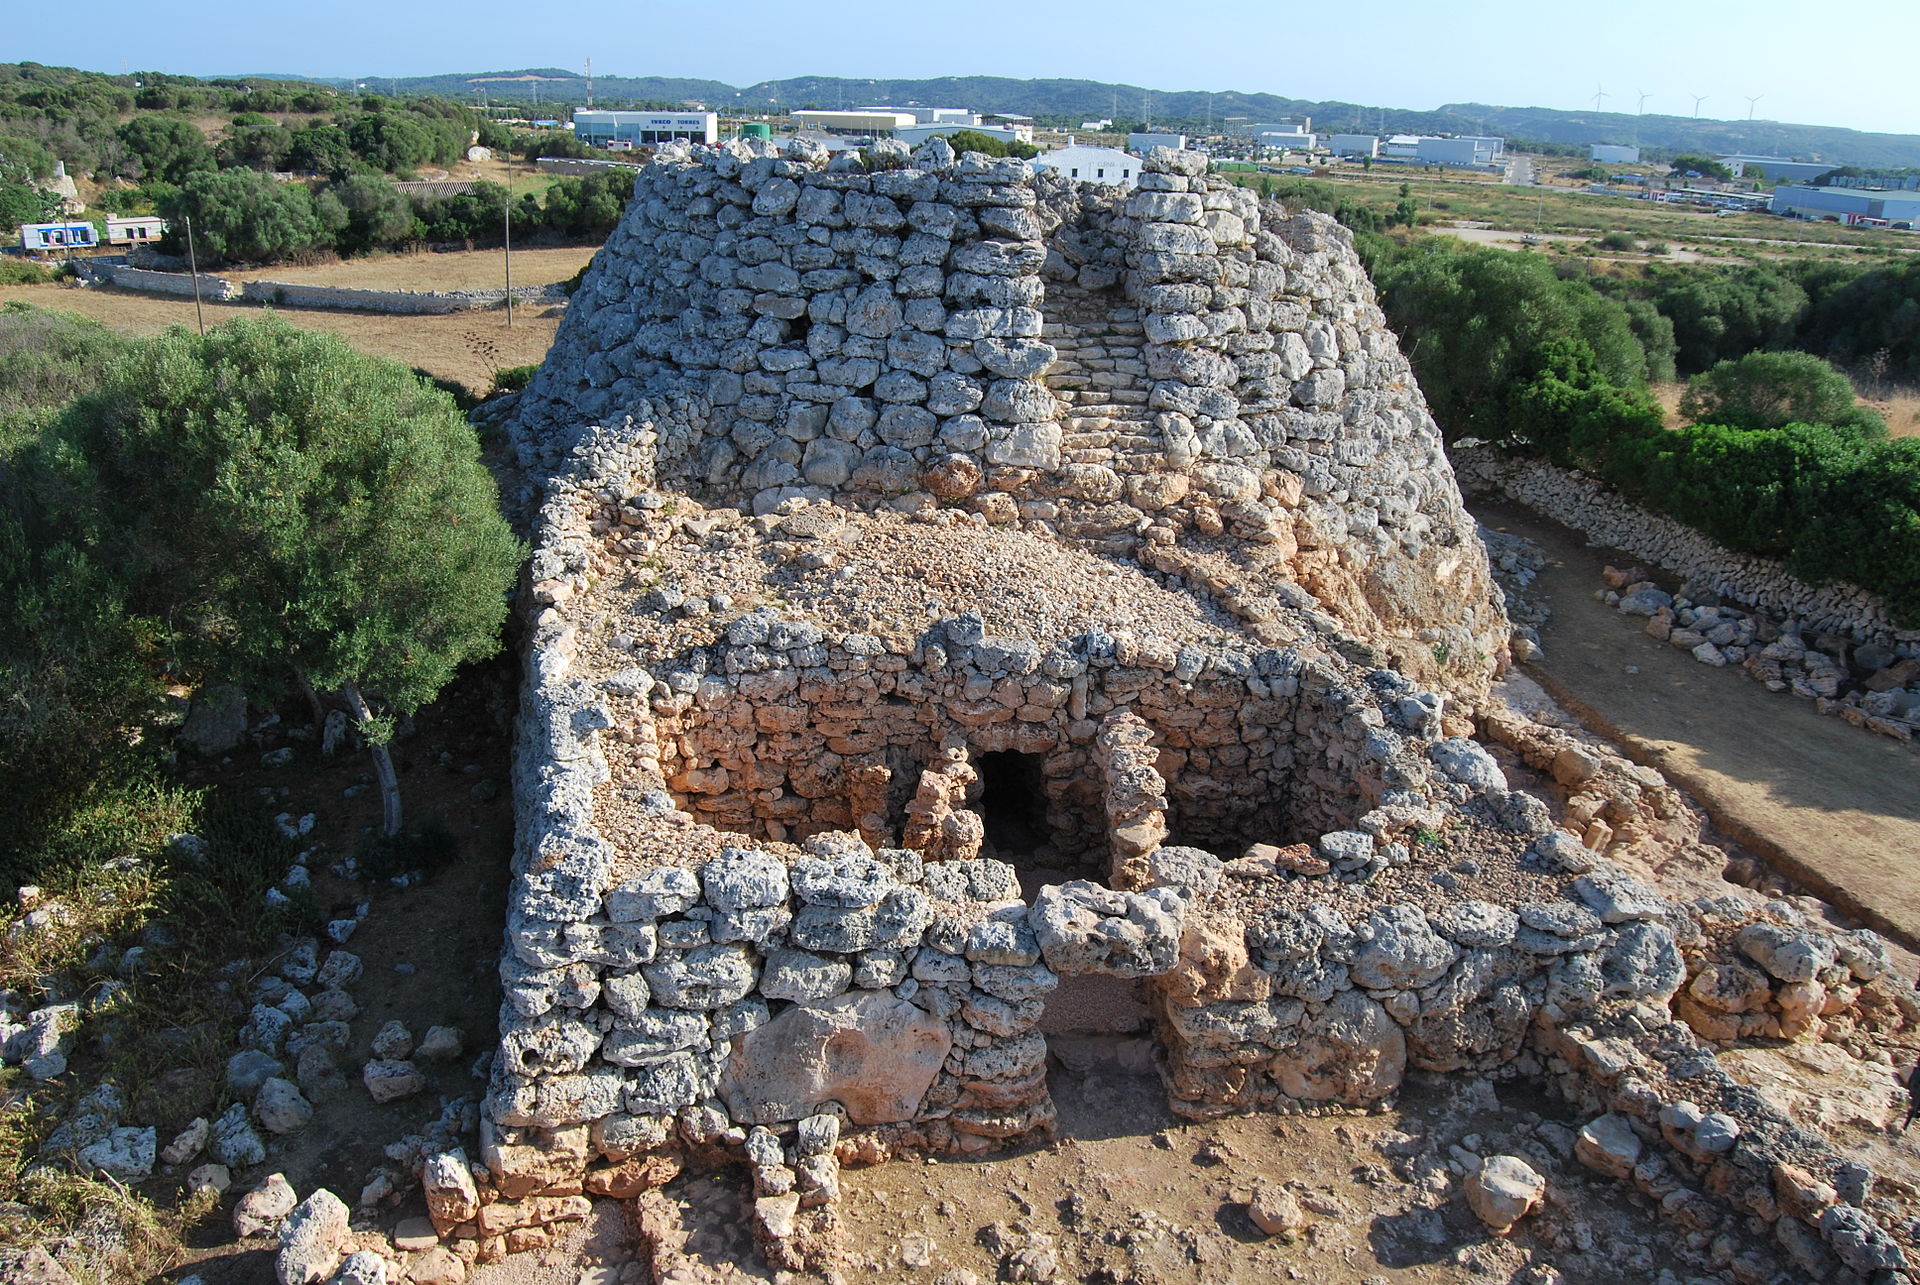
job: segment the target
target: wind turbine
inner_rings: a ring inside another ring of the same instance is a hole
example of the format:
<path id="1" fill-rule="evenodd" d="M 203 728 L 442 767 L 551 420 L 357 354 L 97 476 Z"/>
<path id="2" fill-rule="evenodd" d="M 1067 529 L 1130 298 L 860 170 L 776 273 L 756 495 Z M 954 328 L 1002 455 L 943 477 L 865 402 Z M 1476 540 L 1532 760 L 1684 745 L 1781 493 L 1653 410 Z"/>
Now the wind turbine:
<path id="1" fill-rule="evenodd" d="M 1702 94 L 1692 95 L 1695 104 L 1694 109 L 1694 118 L 1698 119 L 1700 111 L 1700 104 L 1709 96 Z"/>
<path id="2" fill-rule="evenodd" d="M 1638 91 L 1638 113 L 1643 114 L 1645 101 L 1652 95 L 1645 91 Z"/>
<path id="3" fill-rule="evenodd" d="M 1638 128 L 1641 118 L 1644 114 L 1644 103 L 1651 95 L 1645 91 L 1638 91 L 1638 100 L 1634 133 L 1634 146 L 1638 147 Z"/>
<path id="4" fill-rule="evenodd" d="M 1749 106 L 1749 119 L 1751 122 L 1754 118 L 1754 108 L 1757 103 L 1765 94 L 1748 96 Z"/>
<path id="5" fill-rule="evenodd" d="M 1601 102 L 1604 98 L 1609 97 L 1598 84 L 1596 87 L 1596 93 L 1594 97 L 1596 114 L 1601 108 Z"/>

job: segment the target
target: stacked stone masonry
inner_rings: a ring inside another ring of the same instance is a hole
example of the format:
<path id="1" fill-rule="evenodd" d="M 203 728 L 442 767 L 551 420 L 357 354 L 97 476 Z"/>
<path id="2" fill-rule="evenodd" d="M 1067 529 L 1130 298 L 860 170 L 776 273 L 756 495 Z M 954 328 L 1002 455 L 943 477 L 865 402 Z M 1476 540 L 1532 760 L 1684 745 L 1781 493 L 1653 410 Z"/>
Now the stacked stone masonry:
<path id="1" fill-rule="evenodd" d="M 1081 986 L 1115 988 L 1140 1009 L 1174 1108 L 1184 1115 L 1368 1107 L 1392 1097 L 1409 1069 L 1543 1077 L 1593 1116 L 1583 1155 L 1704 1228 L 1763 1219 L 1784 1257 L 1836 1281 L 1894 1279 L 1902 1253 L 1870 1217 L 1830 1195 L 1842 1158 L 1719 1070 L 1713 1045 L 1755 1034 L 1870 1042 L 1920 1016 L 1871 933 L 1834 935 L 1789 906 L 1737 893 L 1671 900 L 1645 880 L 1656 844 L 1698 841 L 1697 820 L 1655 774 L 1480 702 L 1505 625 L 1429 419 L 1338 230 L 1214 184 L 1196 157 L 1156 152 L 1134 195 L 1079 188 L 980 157 L 876 147 L 867 164 L 746 142 L 653 164 L 509 429 L 537 489 L 528 660 L 516 756 L 516 871 L 501 973 L 506 995 L 477 1163 L 452 1157 L 427 1179 L 440 1231 L 501 1246 L 511 1230 L 580 1216 L 582 1195 L 638 1196 L 695 1163 L 745 1163 L 754 1176 L 756 1227 L 774 1266 L 821 1267 L 833 1239 L 838 1167 L 901 1155 L 972 1154 L 1053 1133 L 1047 1041 L 1108 1021 Z M 1551 799 L 1515 790 L 1476 729 L 1550 774 Z M 994 829 L 1014 795 L 1031 837 Z M 896 553 L 915 540 L 938 552 L 934 572 Z"/>

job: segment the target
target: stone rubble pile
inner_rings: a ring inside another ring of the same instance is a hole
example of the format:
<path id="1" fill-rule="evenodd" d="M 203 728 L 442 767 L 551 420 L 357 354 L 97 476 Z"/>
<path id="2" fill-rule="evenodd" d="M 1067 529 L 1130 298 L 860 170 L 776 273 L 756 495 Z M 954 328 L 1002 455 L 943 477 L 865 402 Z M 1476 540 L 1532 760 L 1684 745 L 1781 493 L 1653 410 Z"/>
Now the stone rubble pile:
<path id="1" fill-rule="evenodd" d="M 1813 701 L 1818 712 L 1840 717 L 1856 726 L 1900 740 L 1910 740 L 1920 728 L 1920 644 L 1906 643 L 1895 647 L 1812 631 L 1808 623 L 1795 617 L 1783 621 L 1723 604 L 1699 604 L 1684 596 L 1671 595 L 1647 578 L 1644 568 L 1608 568 L 1602 573 L 1606 586 L 1594 595 L 1627 616 L 1646 617 L 1645 633 L 1689 653 L 1697 662 L 1714 667 L 1736 666 L 1769 689 Z"/>

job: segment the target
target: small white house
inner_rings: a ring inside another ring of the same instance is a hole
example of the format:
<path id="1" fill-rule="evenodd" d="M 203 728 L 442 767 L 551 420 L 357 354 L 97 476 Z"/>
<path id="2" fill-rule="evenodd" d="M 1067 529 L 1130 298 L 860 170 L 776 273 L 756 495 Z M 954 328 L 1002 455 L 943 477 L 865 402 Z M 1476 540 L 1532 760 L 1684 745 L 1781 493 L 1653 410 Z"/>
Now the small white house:
<path id="1" fill-rule="evenodd" d="M 1111 186 L 1132 187 L 1136 185 L 1142 162 L 1138 157 L 1117 149 L 1075 144 L 1035 157 L 1031 163 L 1037 169 L 1054 169 L 1075 180 Z"/>
<path id="2" fill-rule="evenodd" d="M 20 228 L 21 247 L 25 251 L 33 253 L 55 252 L 79 248 L 91 248 L 98 244 L 96 227 L 89 221 L 68 221 L 62 222 L 23 224 Z"/>
<path id="3" fill-rule="evenodd" d="M 125 217 L 109 216 L 105 221 L 106 225 L 107 243 L 111 246 L 129 246 L 158 241 L 168 228 L 161 218 L 154 216 L 133 216 Z"/>

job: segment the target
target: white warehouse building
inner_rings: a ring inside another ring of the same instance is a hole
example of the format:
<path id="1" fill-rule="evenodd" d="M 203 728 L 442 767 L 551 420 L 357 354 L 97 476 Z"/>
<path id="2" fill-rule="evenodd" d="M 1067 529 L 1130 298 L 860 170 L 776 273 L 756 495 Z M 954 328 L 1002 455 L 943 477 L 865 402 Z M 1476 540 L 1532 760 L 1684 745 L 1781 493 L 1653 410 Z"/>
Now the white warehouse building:
<path id="1" fill-rule="evenodd" d="M 1054 169 L 1076 180 L 1111 186 L 1132 187 L 1137 183 L 1141 162 L 1138 157 L 1117 149 L 1074 144 L 1036 157 L 1031 163 L 1037 169 Z"/>
<path id="2" fill-rule="evenodd" d="M 716 112 L 663 112 L 581 109 L 573 114 L 573 125 L 575 137 L 592 146 L 617 149 L 656 145 L 673 139 L 685 139 L 710 145 L 718 141 L 718 117 Z"/>
<path id="3" fill-rule="evenodd" d="M 1141 154 L 1153 147 L 1162 146 L 1184 151 L 1187 145 L 1187 136 L 1180 134 L 1149 132 L 1134 132 L 1127 135 L 1127 151 Z"/>
<path id="4" fill-rule="evenodd" d="M 1621 164 L 1640 164 L 1640 150 L 1638 146 L 1594 144 L 1589 149 L 1589 160 L 1593 162 Z"/>
<path id="5" fill-rule="evenodd" d="M 1371 158 L 1379 156 L 1380 140 L 1376 135 L 1366 134 L 1334 134 L 1327 141 L 1328 150 L 1336 156 L 1354 156 Z"/>

